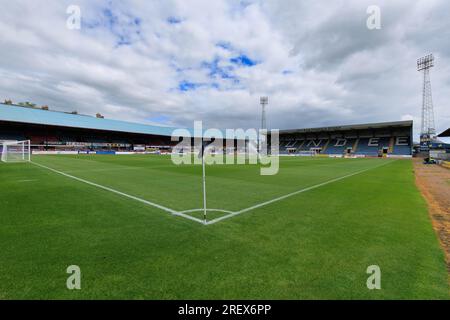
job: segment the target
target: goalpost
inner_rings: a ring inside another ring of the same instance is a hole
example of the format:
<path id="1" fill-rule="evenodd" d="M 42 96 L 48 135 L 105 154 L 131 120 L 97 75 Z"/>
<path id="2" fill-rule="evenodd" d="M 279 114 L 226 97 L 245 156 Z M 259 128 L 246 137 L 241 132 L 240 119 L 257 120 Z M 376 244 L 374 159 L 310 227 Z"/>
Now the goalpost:
<path id="1" fill-rule="evenodd" d="M 1 148 L 1 162 L 29 162 L 31 159 L 31 155 L 30 140 L 23 141 L 7 141 L 0 144 Z"/>

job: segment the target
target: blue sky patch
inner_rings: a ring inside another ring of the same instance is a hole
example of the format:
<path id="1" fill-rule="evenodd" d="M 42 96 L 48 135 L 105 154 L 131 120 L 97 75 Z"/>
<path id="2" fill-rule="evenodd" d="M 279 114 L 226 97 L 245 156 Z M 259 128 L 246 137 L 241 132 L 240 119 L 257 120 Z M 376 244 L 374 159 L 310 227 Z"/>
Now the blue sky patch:
<path id="1" fill-rule="evenodd" d="M 247 0 L 241 0 L 239 3 L 242 8 L 246 8 L 247 7 L 253 3 L 253 1 Z"/>
<path id="2" fill-rule="evenodd" d="M 178 90 L 183 92 L 192 91 L 193 91 L 199 88 L 210 88 L 219 89 L 220 87 L 218 83 L 214 82 L 209 84 L 207 83 L 197 83 L 185 80 L 184 80 L 180 82 L 178 86 Z"/>
<path id="3" fill-rule="evenodd" d="M 246 55 L 244 54 L 242 54 L 238 56 L 230 59 L 230 62 L 239 65 L 249 67 L 251 67 L 257 64 L 258 63 L 254 60 L 253 60 Z"/>
<path id="4" fill-rule="evenodd" d="M 233 48 L 231 44 L 232 43 L 226 42 L 218 42 L 216 45 L 216 46 L 226 50 L 231 51 L 233 50 Z"/>
<path id="5" fill-rule="evenodd" d="M 182 22 L 182 19 L 174 16 L 171 16 L 167 18 L 167 22 L 170 24 L 178 24 Z"/>
<path id="6" fill-rule="evenodd" d="M 194 90 L 201 86 L 203 84 L 198 83 L 190 82 L 186 80 L 184 80 L 179 83 L 178 88 L 181 91 L 189 91 Z"/>
<path id="7" fill-rule="evenodd" d="M 104 9 L 103 10 L 103 14 L 106 19 L 107 26 L 111 29 L 118 23 L 118 17 L 114 15 L 111 9 L 107 8 L 106 8 Z"/>
<path id="8" fill-rule="evenodd" d="M 81 21 L 83 28 L 92 29 L 93 29 L 97 28 L 101 26 L 101 23 L 98 21 L 89 21 L 86 19 L 82 19 Z"/>
<path id="9" fill-rule="evenodd" d="M 235 69 L 231 66 L 219 66 L 220 58 L 217 57 L 212 60 L 212 62 L 203 62 L 202 65 L 203 68 L 207 68 L 209 71 L 208 76 L 212 78 L 216 78 L 218 77 L 224 79 L 233 79 L 236 77 L 231 72 Z"/>
<path id="10" fill-rule="evenodd" d="M 118 39 L 116 43 L 117 46 L 121 46 L 130 45 L 132 44 L 131 40 L 127 37 L 120 35 L 118 35 Z"/>
<path id="11" fill-rule="evenodd" d="M 98 13 L 95 19 L 82 19 L 82 22 L 87 31 L 94 29 L 101 28 L 108 30 L 115 38 L 114 48 L 131 45 L 135 42 L 142 39 L 141 31 L 142 19 L 129 13 L 120 11 L 121 12 L 116 12 L 110 7 L 103 7 Z"/>

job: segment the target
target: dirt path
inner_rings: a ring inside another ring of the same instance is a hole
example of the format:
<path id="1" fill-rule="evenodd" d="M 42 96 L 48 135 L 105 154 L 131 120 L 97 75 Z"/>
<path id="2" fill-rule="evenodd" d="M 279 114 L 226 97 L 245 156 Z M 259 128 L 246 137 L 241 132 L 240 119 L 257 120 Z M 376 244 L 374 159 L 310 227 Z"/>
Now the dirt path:
<path id="1" fill-rule="evenodd" d="M 447 268 L 450 274 L 450 169 L 445 168 L 437 165 L 426 165 L 422 164 L 422 159 L 414 158 L 413 161 L 415 172 L 417 186 L 427 201 L 430 215 L 432 219 L 433 226 L 439 237 L 442 246 L 446 254 Z"/>

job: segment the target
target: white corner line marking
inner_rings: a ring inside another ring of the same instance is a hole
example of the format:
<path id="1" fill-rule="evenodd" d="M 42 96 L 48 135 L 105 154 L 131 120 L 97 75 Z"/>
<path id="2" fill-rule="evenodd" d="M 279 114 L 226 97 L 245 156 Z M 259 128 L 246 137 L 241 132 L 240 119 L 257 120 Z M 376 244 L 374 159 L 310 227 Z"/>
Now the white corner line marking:
<path id="1" fill-rule="evenodd" d="M 231 213 L 234 213 L 234 211 L 227 210 L 221 209 L 207 208 L 206 211 L 213 212 Z M 204 208 L 199 208 L 197 209 L 192 209 L 180 211 L 180 213 L 186 213 L 199 212 L 203 212 L 204 210 Z"/>
<path id="2" fill-rule="evenodd" d="M 363 173 L 367 171 L 372 170 L 397 161 L 398 160 L 393 160 L 380 165 L 365 169 L 349 174 L 320 183 L 288 194 L 266 201 L 244 209 L 240 210 L 218 218 L 206 222 L 207 226 L 218 222 L 235 216 L 267 205 L 274 203 L 304 192 L 315 189 L 328 184 L 353 176 Z"/>
<path id="3" fill-rule="evenodd" d="M 89 181 L 81 178 L 76 177 L 58 170 L 54 169 L 38 163 L 31 161 L 31 163 L 35 165 L 46 169 L 56 173 L 78 181 L 110 192 L 129 198 L 134 200 L 157 208 L 170 213 L 173 215 L 179 216 L 205 225 L 205 222 L 202 220 L 180 212 L 174 210 L 169 208 L 141 198 L 136 197 L 108 187 L 95 183 Z"/>

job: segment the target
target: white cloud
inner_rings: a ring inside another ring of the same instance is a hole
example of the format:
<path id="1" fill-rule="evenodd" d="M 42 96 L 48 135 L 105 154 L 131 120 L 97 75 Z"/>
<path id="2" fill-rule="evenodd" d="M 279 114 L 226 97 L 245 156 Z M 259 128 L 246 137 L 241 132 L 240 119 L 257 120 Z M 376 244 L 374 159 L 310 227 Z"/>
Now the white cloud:
<path id="1" fill-rule="evenodd" d="M 382 17 L 382 29 L 370 31 L 366 28 L 367 6 L 374 3 L 365 0 L 333 1 L 246 1 L 205 0 L 137 1 L 106 2 L 78 1 L 82 14 L 82 30 L 66 29 L 66 9 L 70 1 L 24 1 L 4 2 L 0 16 L 0 62 L 0 98 L 48 104 L 51 108 L 90 114 L 101 113 L 107 117 L 148 123 L 154 118 L 168 119 L 167 124 L 190 126 L 193 120 L 204 120 L 209 126 L 226 127 L 251 127 L 259 124 L 259 95 L 269 95 L 268 122 L 271 127 L 288 128 L 353 123 L 413 119 L 420 126 L 421 76 L 415 69 L 415 59 L 429 52 L 436 54 L 436 67 L 431 71 L 438 131 L 448 128 L 450 117 L 448 92 L 450 85 L 450 5 L 444 0 L 424 1 L 379 1 Z M 240 63 L 233 63 L 231 59 L 240 57 Z"/>

